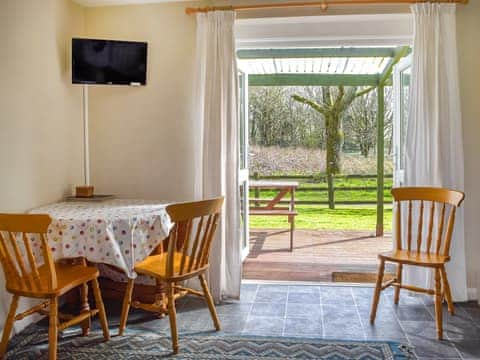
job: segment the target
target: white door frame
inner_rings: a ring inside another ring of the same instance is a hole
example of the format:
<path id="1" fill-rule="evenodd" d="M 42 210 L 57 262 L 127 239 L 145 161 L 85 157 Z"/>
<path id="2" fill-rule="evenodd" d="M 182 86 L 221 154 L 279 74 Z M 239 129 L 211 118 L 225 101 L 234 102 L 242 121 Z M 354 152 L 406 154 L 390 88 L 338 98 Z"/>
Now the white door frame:
<path id="1" fill-rule="evenodd" d="M 242 227 L 241 232 L 242 249 L 241 254 L 242 261 L 248 256 L 249 252 L 249 178 L 248 149 L 249 141 L 248 122 L 249 118 L 248 97 L 248 74 L 240 70 L 239 71 L 239 150 L 239 165 L 238 182 L 239 186 L 241 208 L 240 208 L 241 224 Z M 243 185 L 243 194 L 240 190 Z"/>
<path id="2" fill-rule="evenodd" d="M 404 101 L 404 97 L 402 79 L 402 74 L 409 68 L 411 68 L 412 62 L 411 55 L 401 60 L 395 67 L 394 72 L 394 79 L 393 83 L 394 87 L 394 119 L 393 130 L 394 152 L 394 187 L 398 187 L 404 185 L 405 181 L 405 174 L 404 163 L 405 159 L 403 159 L 403 167 L 402 164 L 402 157 L 405 158 L 405 150 L 402 151 L 402 136 L 404 136 L 403 132 L 406 131 L 407 119 L 404 118 L 405 113 L 403 108 L 405 104 Z M 402 133 L 402 123 L 404 123 L 403 131 Z"/>

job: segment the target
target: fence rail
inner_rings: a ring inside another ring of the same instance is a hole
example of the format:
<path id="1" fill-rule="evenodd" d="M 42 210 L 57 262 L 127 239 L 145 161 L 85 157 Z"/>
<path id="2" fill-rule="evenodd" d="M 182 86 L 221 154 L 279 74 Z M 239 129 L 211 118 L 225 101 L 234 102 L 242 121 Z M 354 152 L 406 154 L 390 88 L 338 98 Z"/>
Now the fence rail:
<path id="1" fill-rule="evenodd" d="M 259 180 L 264 179 L 309 179 L 314 180 L 319 182 L 327 180 L 327 176 L 323 175 L 317 176 L 319 175 L 261 175 L 255 172 L 251 177 L 251 179 Z M 365 179 L 372 178 L 376 179 L 378 175 L 374 174 L 351 174 L 349 175 L 339 175 L 334 177 L 334 179 Z M 383 178 L 393 178 L 393 174 L 385 174 Z"/>
<path id="2" fill-rule="evenodd" d="M 257 180 L 268 179 L 273 180 L 278 179 L 301 180 L 306 180 L 317 183 L 327 182 L 327 176 L 316 176 L 312 175 L 308 176 L 302 175 L 261 175 L 255 172 L 251 178 L 253 180 Z M 334 185 L 333 192 L 345 191 L 347 192 L 356 191 L 377 191 L 377 186 L 361 186 L 335 187 Z M 335 176 L 334 180 L 357 179 L 377 179 L 377 174 L 353 174 L 351 175 L 347 175 Z M 365 200 L 353 201 L 349 200 L 339 201 L 335 200 L 333 204 L 344 205 L 373 205 L 377 204 L 377 200 Z M 328 187 L 318 186 L 320 187 L 298 187 L 295 192 L 328 192 Z M 268 202 L 268 200 L 260 197 L 261 191 L 269 191 L 265 189 L 262 190 L 258 188 L 254 190 L 254 197 L 250 199 L 250 202 L 256 204 Z M 328 205 L 329 201 L 299 200 L 295 199 L 295 205 Z M 383 177 L 392 179 L 394 175 L 390 174 L 387 174 Z M 390 190 L 391 186 L 383 186 L 383 190 Z M 282 201 L 279 203 L 288 203 L 288 201 Z"/>

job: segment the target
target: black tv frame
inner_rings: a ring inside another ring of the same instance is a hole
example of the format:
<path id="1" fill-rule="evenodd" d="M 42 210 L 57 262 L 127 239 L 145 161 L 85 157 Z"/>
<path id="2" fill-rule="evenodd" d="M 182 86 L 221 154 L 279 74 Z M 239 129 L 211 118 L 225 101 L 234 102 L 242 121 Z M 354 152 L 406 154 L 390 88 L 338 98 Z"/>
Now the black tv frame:
<path id="1" fill-rule="evenodd" d="M 144 41 L 117 40 L 109 39 L 86 38 L 72 38 L 71 47 L 71 70 L 72 84 L 89 85 L 103 85 L 126 86 L 144 86 L 147 84 L 148 72 L 148 42 Z M 75 79 L 74 74 L 74 65 L 75 59 L 73 55 L 73 51 L 74 41 L 100 41 L 120 43 L 135 44 L 141 44 L 145 45 L 145 76 L 143 82 L 113 82 L 107 81 L 109 82 L 84 81 Z"/>

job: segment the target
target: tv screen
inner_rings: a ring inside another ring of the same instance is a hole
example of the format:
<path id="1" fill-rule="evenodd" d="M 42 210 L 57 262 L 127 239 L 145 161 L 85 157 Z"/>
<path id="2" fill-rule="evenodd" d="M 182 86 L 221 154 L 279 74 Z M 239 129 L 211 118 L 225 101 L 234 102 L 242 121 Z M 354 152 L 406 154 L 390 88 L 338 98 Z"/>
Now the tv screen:
<path id="1" fill-rule="evenodd" d="M 72 82 L 76 84 L 100 84 L 123 85 L 146 84 L 147 54 L 147 42 L 120 41 L 91 39 L 84 39 L 74 38 L 72 41 Z"/>

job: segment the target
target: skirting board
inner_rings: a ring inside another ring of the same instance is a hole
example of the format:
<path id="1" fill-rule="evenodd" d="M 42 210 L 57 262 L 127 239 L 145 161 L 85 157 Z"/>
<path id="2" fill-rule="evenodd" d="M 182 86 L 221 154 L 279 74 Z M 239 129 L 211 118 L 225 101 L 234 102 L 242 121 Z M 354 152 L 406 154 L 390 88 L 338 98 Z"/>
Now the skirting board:
<path id="1" fill-rule="evenodd" d="M 467 291 L 467 297 L 469 301 L 479 301 L 479 305 L 480 303 L 479 299 L 480 300 L 478 296 L 478 290 L 475 288 L 468 288 Z"/>

